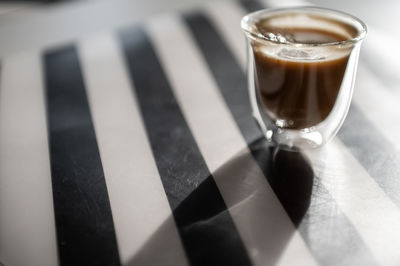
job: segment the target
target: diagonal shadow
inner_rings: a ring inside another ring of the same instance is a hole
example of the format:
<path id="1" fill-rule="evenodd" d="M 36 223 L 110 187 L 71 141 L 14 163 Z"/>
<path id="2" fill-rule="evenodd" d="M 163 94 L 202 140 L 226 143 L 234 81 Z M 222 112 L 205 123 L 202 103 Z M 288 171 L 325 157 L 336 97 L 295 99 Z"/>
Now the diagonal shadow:
<path id="1" fill-rule="evenodd" d="M 263 188 L 251 186 L 248 182 L 253 182 L 254 172 L 260 172 L 255 167 L 262 167 L 263 173 L 268 173 L 267 178 L 270 185 L 293 223 L 297 227 L 306 213 L 310 203 L 314 174 L 310 164 L 300 152 L 288 151 L 273 147 L 262 138 L 251 144 L 251 155 L 247 152 L 241 152 L 228 161 L 209 177 L 174 210 L 175 214 L 186 216 L 187 220 L 183 228 L 184 233 L 194 239 L 213 241 L 213 249 L 198 249 L 196 257 L 200 262 L 203 258 L 223 254 L 230 257 L 231 244 L 236 242 L 231 238 L 237 235 L 230 232 L 230 227 L 226 227 L 226 217 L 231 213 L 240 211 L 248 207 L 247 202 L 255 199 Z M 173 238 L 171 234 L 176 232 L 174 218 L 170 215 L 160 226 L 142 247 L 129 261 L 126 265 L 186 265 L 179 250 L 179 245 L 171 242 Z M 200 220 L 192 219 L 197 210 L 207 208 L 211 203 L 207 195 L 213 182 L 212 178 L 234 193 L 243 193 L 242 200 L 230 204 L 228 209 L 221 209 L 204 217 Z M 275 265 L 293 235 L 296 228 L 292 227 L 291 231 L 273 230 L 268 230 L 268 235 L 254 237 L 264 237 L 268 244 L 260 248 L 256 252 L 267 252 L 269 261 L 265 265 Z M 259 213 L 251 211 L 248 219 L 256 219 Z M 257 160 L 258 164 L 255 164 L 251 157 Z M 267 204 L 267 202 L 259 202 L 258 204 Z M 250 213 L 246 211 L 241 213 Z"/>

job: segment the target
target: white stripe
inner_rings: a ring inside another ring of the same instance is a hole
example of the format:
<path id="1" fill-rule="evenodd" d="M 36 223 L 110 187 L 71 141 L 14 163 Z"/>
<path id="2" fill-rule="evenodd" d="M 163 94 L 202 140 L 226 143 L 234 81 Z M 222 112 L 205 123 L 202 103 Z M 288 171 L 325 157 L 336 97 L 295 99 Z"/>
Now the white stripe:
<path id="1" fill-rule="evenodd" d="M 343 144 L 336 139 L 323 149 L 306 152 L 313 164 L 316 175 L 320 178 L 322 183 L 334 198 L 340 208 L 354 225 L 377 260 L 382 265 L 399 265 L 400 261 L 400 212 L 396 205 L 389 199 L 385 193 L 368 174 L 365 170 L 350 153 Z"/>
<path id="2" fill-rule="evenodd" d="M 388 84 L 394 87 L 391 89 L 399 90 L 400 78 L 398 72 L 400 68 L 400 52 L 398 48 L 398 44 L 400 41 L 400 34 L 393 34 L 388 28 L 382 27 L 375 27 L 375 25 L 370 25 L 375 21 L 371 19 L 368 24 L 368 35 L 363 43 L 362 52 L 362 56 L 365 56 L 372 65 L 373 69 L 379 70 L 379 73 L 384 73 L 383 78 L 388 78 Z M 389 21 L 384 24 L 389 26 Z M 393 12 L 392 14 L 388 14 L 389 16 L 397 13 Z M 398 2 L 396 6 L 400 6 Z"/>
<path id="3" fill-rule="evenodd" d="M 355 226 L 371 251 L 373 255 L 384 265 L 395 262 L 394 258 L 399 253 L 394 251 L 399 249 L 399 245 L 400 237 L 397 233 L 399 226 L 392 222 L 398 220 L 400 212 L 382 190 L 358 163 L 354 157 L 350 154 L 343 144 L 337 140 L 333 144 L 329 145 L 328 151 L 333 150 L 328 159 L 323 161 L 323 154 L 314 155 L 311 160 L 316 167 L 322 182 L 330 192 L 345 214 Z M 357 102 L 362 103 L 365 95 L 359 97 L 357 94 L 365 94 L 369 93 L 374 99 L 367 100 L 362 107 L 366 114 L 373 116 L 377 123 L 383 123 L 378 127 L 384 129 L 394 128 L 385 133 L 387 135 L 394 133 L 392 139 L 396 138 L 397 126 L 395 122 L 390 128 L 389 122 L 384 119 L 379 120 L 379 117 L 382 113 L 382 109 L 377 106 L 382 101 L 376 101 L 376 95 L 385 95 L 382 90 L 378 90 L 376 86 L 373 92 L 370 86 L 375 86 L 376 82 L 369 80 L 365 82 L 371 82 L 367 88 L 359 88 L 360 92 L 356 91 Z M 241 36 L 230 34 L 224 36 L 231 36 L 231 39 L 227 40 L 227 44 L 241 41 Z M 329 182 L 333 182 L 341 184 L 339 180 L 347 184 L 339 189 L 329 184 Z M 373 204 L 364 199 L 372 199 L 378 201 Z M 324 163 L 326 169 L 322 169 L 321 164 Z M 377 239 L 376 232 L 380 232 L 380 235 Z M 345 165 L 340 167 L 339 161 Z M 239 52 L 245 55 L 245 50 Z M 385 209 L 388 213 L 380 212 Z M 335 167 L 341 169 L 336 172 Z M 235 19 L 240 21 L 240 16 Z M 394 101 L 387 100 L 390 104 Z M 392 115 L 392 121 L 396 121 Z M 347 193 L 348 197 L 342 197 Z M 363 218 L 369 221 L 363 221 L 362 218 Z M 390 233 L 393 229 L 393 235 Z M 372 104 L 376 105 L 371 108 Z"/>
<path id="4" fill-rule="evenodd" d="M 360 64 L 355 86 L 354 99 L 358 106 L 369 119 L 383 136 L 389 140 L 397 149 L 400 149 L 400 145 L 398 138 L 400 135 L 400 124 L 398 121 L 400 116 L 399 107 L 399 101 L 398 99 L 399 93 L 391 93 L 390 88 L 386 88 L 380 81 L 375 74 Z"/>
<path id="5" fill-rule="evenodd" d="M 208 14 L 210 19 L 216 27 L 221 35 L 222 35 L 224 40 L 226 40 L 226 44 L 229 48 L 236 59 L 245 71 L 247 58 L 244 52 L 242 51 L 246 51 L 246 40 L 243 32 L 240 25 L 240 18 L 246 14 L 237 4 L 233 3 L 237 1 L 217 1 L 211 5 L 209 4 L 205 5 L 204 10 Z M 241 40 L 239 40 L 238 36 L 242 36 Z"/>
<path id="6" fill-rule="evenodd" d="M 51 179 L 48 148 L 45 107 L 40 58 L 38 53 L 29 52 L 4 59 L 1 66 L 0 107 L 0 261 L 5 265 L 25 265 L 50 266 L 57 265 L 57 249 L 54 218 Z"/>
<path id="7" fill-rule="evenodd" d="M 121 259 L 124 265 L 187 265 L 183 249 L 173 220 L 171 212 L 151 150 L 133 93 L 129 79 L 118 44 L 111 34 L 103 33 L 79 43 L 79 52 L 88 93 L 89 102 L 92 113 L 107 185 Z"/>
<path id="8" fill-rule="evenodd" d="M 245 142 L 241 136 L 220 95 L 203 59 L 186 29 L 176 17 L 169 16 L 154 20 L 147 25 L 151 38 L 173 88 L 188 123 L 208 166 L 227 205 L 251 258 L 256 265 L 315 265 L 314 260 L 289 218 L 280 204 L 258 166 L 250 155 Z M 231 157 L 236 154 L 235 158 Z"/>

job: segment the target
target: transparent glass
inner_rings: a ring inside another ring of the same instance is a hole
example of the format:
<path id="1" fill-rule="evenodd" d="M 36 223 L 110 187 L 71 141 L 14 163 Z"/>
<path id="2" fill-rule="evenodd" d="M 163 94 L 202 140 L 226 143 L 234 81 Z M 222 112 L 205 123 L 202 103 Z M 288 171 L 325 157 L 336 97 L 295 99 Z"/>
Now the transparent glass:
<path id="1" fill-rule="evenodd" d="M 294 7 L 296 8 L 267 9 L 248 14 L 241 20 L 241 26 L 247 38 L 248 56 L 248 84 L 253 115 L 264 133 L 267 139 L 283 147 L 304 149 L 320 147 L 329 141 L 336 134 L 343 122 L 350 106 L 361 43 L 367 32 L 366 25 L 360 20 L 348 14 L 329 9 L 313 7 Z"/>

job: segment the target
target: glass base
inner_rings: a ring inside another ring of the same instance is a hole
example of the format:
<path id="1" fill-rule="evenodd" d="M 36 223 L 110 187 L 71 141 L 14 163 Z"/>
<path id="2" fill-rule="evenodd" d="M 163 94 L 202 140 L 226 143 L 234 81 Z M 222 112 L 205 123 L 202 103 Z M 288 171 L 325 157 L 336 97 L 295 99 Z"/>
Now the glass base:
<path id="1" fill-rule="evenodd" d="M 270 140 L 280 146 L 284 149 L 290 150 L 307 149 L 314 149 L 319 147 L 323 145 L 324 141 L 321 133 L 317 131 L 311 131 L 307 130 L 301 131 L 297 130 L 279 129 L 279 128 L 274 132 L 270 132 L 266 137 L 270 136 Z"/>
<path id="2" fill-rule="evenodd" d="M 262 130 L 267 140 L 278 146 L 282 149 L 291 151 L 295 150 L 299 150 L 312 149 L 319 148 L 327 142 L 319 131 L 314 128 L 308 128 L 300 130 L 296 130 L 286 129 L 279 128 L 274 125 L 270 125 L 266 127 L 262 120 L 261 116 L 254 115 L 254 117 L 261 130 Z"/>

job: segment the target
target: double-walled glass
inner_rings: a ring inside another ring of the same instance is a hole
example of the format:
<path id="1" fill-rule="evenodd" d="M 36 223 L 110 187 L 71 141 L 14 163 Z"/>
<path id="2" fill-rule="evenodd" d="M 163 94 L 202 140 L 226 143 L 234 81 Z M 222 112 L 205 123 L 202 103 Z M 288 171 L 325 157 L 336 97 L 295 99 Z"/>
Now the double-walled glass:
<path id="1" fill-rule="evenodd" d="M 248 56 L 248 82 L 253 115 L 267 138 L 277 144 L 289 148 L 312 148 L 319 147 L 327 142 L 336 134 L 343 122 L 348 111 L 351 101 L 361 42 L 365 36 L 367 31 L 364 23 L 355 17 L 335 10 L 313 7 L 295 7 L 297 8 L 269 9 L 254 12 L 244 17 L 241 22 L 241 26 L 247 38 Z M 324 36 L 324 40 L 319 39 L 320 34 Z"/>

